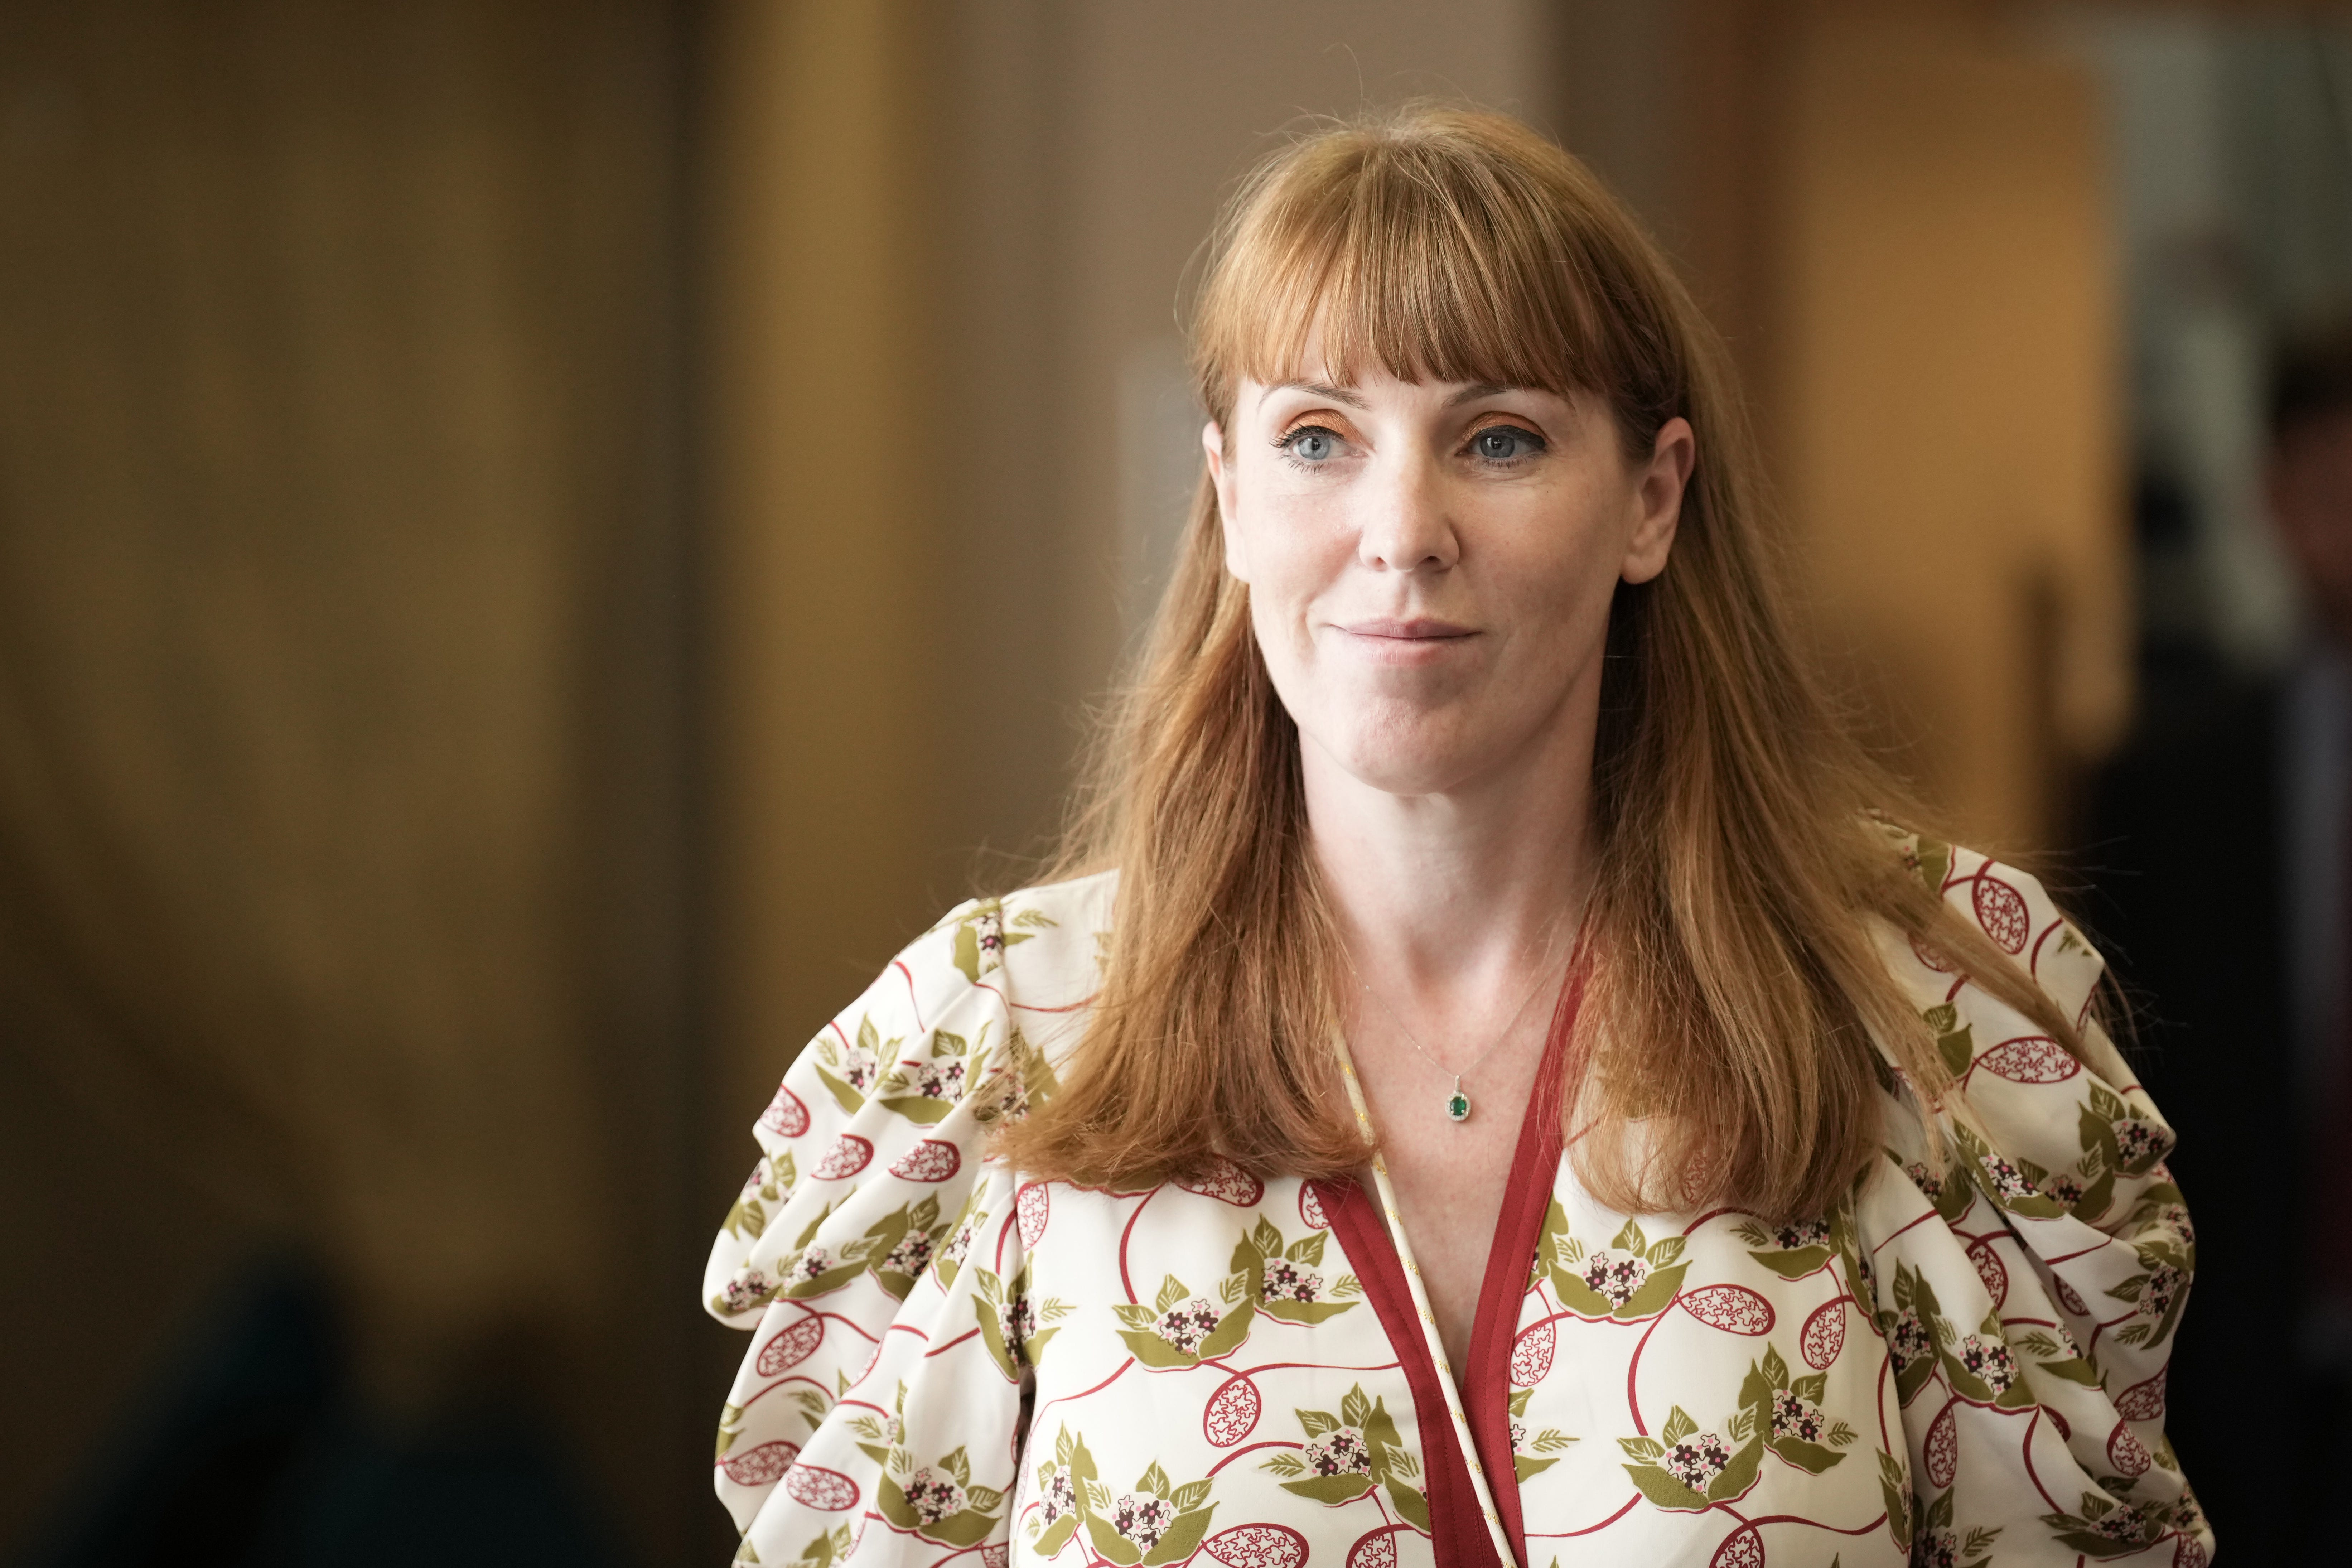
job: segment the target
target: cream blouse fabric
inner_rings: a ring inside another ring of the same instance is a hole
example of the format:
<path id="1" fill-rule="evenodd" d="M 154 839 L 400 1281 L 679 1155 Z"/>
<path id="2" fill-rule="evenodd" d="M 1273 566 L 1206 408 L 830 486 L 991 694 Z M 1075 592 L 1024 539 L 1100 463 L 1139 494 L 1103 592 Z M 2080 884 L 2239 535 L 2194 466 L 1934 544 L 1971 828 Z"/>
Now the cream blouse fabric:
<path id="1" fill-rule="evenodd" d="M 744 1533 L 738 1562 L 804 1568 L 1033 1564 L 1246 1568 L 1661 1564 L 2205 1564 L 2212 1540 L 2163 1436 L 2165 1364 L 2194 1261 L 2189 1220 L 2162 1163 L 2172 1135 L 2095 1025 L 2084 1064 L 2010 1009 L 1890 935 L 1884 950 L 1966 1083 L 1968 1120 L 1924 1109 L 1888 1068 L 1883 1157 L 1832 1214 L 1776 1229 L 1738 1212 L 1627 1216 L 1597 1205 L 1559 1156 L 1556 1115 L 1529 1114 L 1466 1369 L 1448 1366 L 1379 1168 L 1374 1191 L 1223 1172 L 1193 1183 L 1118 1193 L 1031 1182 L 982 1154 L 987 1124 L 1052 1095 L 1097 983 L 1115 886 L 1108 875 L 962 906 L 914 944 L 798 1058 L 754 1131 L 763 1153 L 716 1242 L 704 1289 L 709 1310 L 753 1337 L 719 1426 L 715 1484 Z M 1965 851 L 1907 842 L 1903 851 L 2069 1013 L 2085 1013 L 2101 962 L 2028 877 Z"/>

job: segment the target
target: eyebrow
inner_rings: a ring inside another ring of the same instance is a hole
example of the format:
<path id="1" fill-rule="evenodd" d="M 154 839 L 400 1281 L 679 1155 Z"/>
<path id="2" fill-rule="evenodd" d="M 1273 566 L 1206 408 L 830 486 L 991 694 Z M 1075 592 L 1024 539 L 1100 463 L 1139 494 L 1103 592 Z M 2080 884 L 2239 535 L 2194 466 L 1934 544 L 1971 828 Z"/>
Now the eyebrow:
<path id="1" fill-rule="evenodd" d="M 1299 391 L 1362 410 L 1369 408 L 1369 401 L 1360 394 L 1347 389 L 1324 384 L 1302 382 L 1286 382 L 1267 386 L 1261 394 L 1260 404 L 1277 391 Z"/>
<path id="2" fill-rule="evenodd" d="M 1303 382 L 1286 382 L 1267 386 L 1261 395 L 1260 403 L 1278 391 L 1299 391 L 1361 410 L 1369 407 L 1369 401 L 1359 393 L 1328 384 Z M 1486 397 L 1523 389 L 1508 384 L 1479 383 L 1462 388 L 1448 398 L 1445 406 L 1454 407 Z"/>

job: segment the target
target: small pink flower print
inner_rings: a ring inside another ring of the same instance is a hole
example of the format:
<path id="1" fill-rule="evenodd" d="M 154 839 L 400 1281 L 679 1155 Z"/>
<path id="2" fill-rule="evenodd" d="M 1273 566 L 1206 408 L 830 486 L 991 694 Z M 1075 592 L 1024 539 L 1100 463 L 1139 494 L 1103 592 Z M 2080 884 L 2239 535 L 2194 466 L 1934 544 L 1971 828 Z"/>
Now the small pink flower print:
<path id="1" fill-rule="evenodd" d="M 1524 1449 L 1527 1440 L 1527 1426 L 1524 1421 L 1514 1416 L 1508 1423 L 1510 1446 L 1515 1452 Z"/>
<path id="2" fill-rule="evenodd" d="M 1931 1204 L 1941 1202 L 1945 1186 L 1941 1178 L 1922 1163 L 1913 1162 L 1905 1166 L 1906 1173 L 1916 1186 Z"/>
<path id="3" fill-rule="evenodd" d="M 2134 1117 L 2112 1122 L 2116 1140 L 2118 1157 L 2123 1163 L 2129 1164 L 2160 1152 L 2169 1146 L 2169 1139 L 2153 1123 Z"/>
<path id="4" fill-rule="evenodd" d="M 873 1055 L 858 1046 L 853 1045 L 847 1047 L 844 1055 L 843 1078 L 855 1089 L 862 1094 L 869 1089 L 878 1075 L 878 1063 Z"/>
<path id="5" fill-rule="evenodd" d="M 1961 1337 L 1957 1355 L 1963 1366 L 1977 1376 L 1997 1395 L 2005 1392 L 2017 1382 L 2018 1367 L 2014 1355 L 2008 1347 L 1997 1340 L 1989 1342 L 1974 1333 Z"/>
<path id="6" fill-rule="evenodd" d="M 2053 1174 L 2044 1180 L 2042 1189 L 2043 1194 L 2070 1208 L 2081 1201 L 2085 1190 L 2082 1183 L 2072 1176 L 2062 1173 Z"/>
<path id="7" fill-rule="evenodd" d="M 1217 1326 L 1220 1316 L 1207 1299 L 1196 1297 L 1190 1301 L 1172 1307 L 1160 1317 L 1155 1325 L 1157 1333 L 1173 1348 L 1184 1354 L 1193 1354 Z"/>
<path id="8" fill-rule="evenodd" d="M 821 1247 L 811 1247 L 799 1255 L 786 1273 L 785 1280 L 787 1287 L 812 1282 L 835 1265 L 827 1250 Z"/>
<path id="9" fill-rule="evenodd" d="M 1997 1155 L 1987 1154 L 1979 1157 L 1979 1163 L 1996 1194 L 2002 1198 L 2013 1201 L 2039 1196 L 2039 1190 L 2015 1166 Z"/>
<path id="10" fill-rule="evenodd" d="M 1913 1568 L 1958 1568 L 1960 1559 L 1958 1536 L 1954 1531 L 1927 1529 L 1920 1531 L 1915 1538 L 1911 1561 Z"/>
<path id="11" fill-rule="evenodd" d="M 1310 1440 L 1305 1447 L 1301 1458 L 1320 1477 L 1370 1473 L 1370 1453 L 1361 1432 L 1352 1426 L 1341 1426 Z"/>
<path id="12" fill-rule="evenodd" d="M 967 1225 L 957 1227 L 940 1252 L 940 1258 L 951 1264 L 961 1265 L 972 1239 L 972 1226 Z"/>
<path id="13" fill-rule="evenodd" d="M 2141 1316 L 2160 1319 L 2171 1309 L 2187 1281 L 2184 1272 L 2177 1266 L 2168 1263 L 2158 1265 L 2150 1271 L 2137 1304 L 2137 1310 Z"/>
<path id="14" fill-rule="evenodd" d="M 742 1188 L 740 1195 L 746 1198 L 755 1195 L 769 1181 L 772 1173 L 770 1162 L 764 1156 L 755 1165 Z"/>
<path id="15" fill-rule="evenodd" d="M 1660 1467 L 1690 1489 L 1701 1493 L 1730 1462 L 1731 1451 L 1723 1438 L 1715 1433 L 1698 1433 L 1667 1447 L 1658 1461 Z"/>
<path id="16" fill-rule="evenodd" d="M 1050 1477 L 1040 1476 L 1038 1481 L 1038 1497 L 1042 1507 L 1043 1521 L 1047 1525 L 1063 1517 L 1076 1512 L 1074 1486 L 1067 1470 L 1063 1468 Z"/>
<path id="17" fill-rule="evenodd" d="M 1788 1251 L 1828 1245 L 1831 1237 L 1829 1226 L 1825 1221 L 1814 1220 L 1797 1223 L 1779 1227 L 1774 1232 L 1774 1247 L 1780 1250 Z"/>
<path id="18" fill-rule="evenodd" d="M 2158 1211 L 2157 1219 L 2175 1233 L 2185 1246 L 2194 1247 L 2195 1243 L 2195 1229 L 2188 1210 L 2179 1204 L 2166 1204 Z"/>
<path id="19" fill-rule="evenodd" d="M 2145 1520 L 2139 1505 L 2121 1502 L 2114 1510 L 2090 1521 L 2093 1531 L 2105 1538 L 2120 1542 L 2136 1542 L 2142 1536 Z"/>
<path id="20" fill-rule="evenodd" d="M 1122 1494 L 1112 1507 L 1111 1522 L 1115 1531 L 1147 1553 L 1154 1548 L 1174 1521 L 1176 1510 L 1168 1500 L 1150 1494 Z"/>
<path id="21" fill-rule="evenodd" d="M 1590 1254 L 1577 1271 L 1586 1286 L 1610 1302 L 1612 1308 L 1623 1306 L 1647 1282 L 1651 1270 L 1648 1261 L 1635 1255 L 1611 1248 L 1600 1248 Z"/>
<path id="22" fill-rule="evenodd" d="M 936 1476 L 929 1468 L 918 1470 L 903 1488 L 905 1495 L 921 1525 L 934 1524 L 962 1510 L 966 1502 L 965 1491 L 950 1478 L 943 1475 Z"/>
<path id="23" fill-rule="evenodd" d="M 1262 1299 L 1268 1301 L 1291 1301 L 1311 1303 L 1319 1300 L 1324 1282 L 1320 1274 L 1304 1269 L 1287 1258 L 1276 1258 L 1268 1261 L 1265 1268 Z"/>
<path id="24" fill-rule="evenodd" d="M 933 1100 L 952 1100 L 960 1098 L 965 1076 L 965 1063 L 960 1058 L 950 1058 L 942 1061 L 925 1063 L 916 1067 L 908 1076 L 908 1088 L 916 1096 Z"/>
<path id="25" fill-rule="evenodd" d="M 1037 1321 L 1034 1307 L 1025 1296 L 1014 1299 L 1004 1310 L 1003 1317 L 1003 1335 L 1008 1350 L 1016 1356 L 1035 1332 Z"/>
<path id="26" fill-rule="evenodd" d="M 886 1258 L 881 1270 L 919 1277 L 929 1265 L 934 1252 L 934 1243 L 927 1233 L 917 1230 L 908 1233 Z"/>
<path id="27" fill-rule="evenodd" d="M 1819 1408 L 1786 1390 L 1774 1392 L 1772 1408 L 1772 1435 L 1777 1439 L 1792 1438 L 1811 1444 L 1820 1444 L 1826 1430 L 1826 1421 Z"/>
<path id="28" fill-rule="evenodd" d="M 1004 946 L 1001 911 L 990 908 L 979 914 L 974 921 L 978 951 L 985 954 L 1000 954 Z"/>
<path id="29" fill-rule="evenodd" d="M 722 1288 L 720 1298 L 723 1310 L 730 1313 L 740 1312 L 764 1303 L 775 1294 L 779 1287 L 756 1267 L 745 1266 Z"/>
<path id="30" fill-rule="evenodd" d="M 1897 1316 L 1888 1338 L 1889 1351 L 1898 1373 L 1933 1354 L 1936 1342 L 1916 1310 L 1906 1309 Z"/>

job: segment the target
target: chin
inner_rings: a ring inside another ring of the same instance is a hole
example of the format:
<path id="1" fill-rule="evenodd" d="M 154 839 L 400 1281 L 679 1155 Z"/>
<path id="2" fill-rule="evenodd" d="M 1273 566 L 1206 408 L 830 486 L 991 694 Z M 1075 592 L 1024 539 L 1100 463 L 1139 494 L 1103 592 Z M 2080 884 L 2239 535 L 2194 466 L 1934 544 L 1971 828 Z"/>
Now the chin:
<path id="1" fill-rule="evenodd" d="M 1454 735 L 1444 733 L 1400 734 L 1391 730 L 1353 735 L 1345 749 L 1333 749 L 1333 758 L 1349 775 L 1364 785 L 1400 796 L 1438 795 L 1454 789 L 1477 773 L 1479 758 Z"/>

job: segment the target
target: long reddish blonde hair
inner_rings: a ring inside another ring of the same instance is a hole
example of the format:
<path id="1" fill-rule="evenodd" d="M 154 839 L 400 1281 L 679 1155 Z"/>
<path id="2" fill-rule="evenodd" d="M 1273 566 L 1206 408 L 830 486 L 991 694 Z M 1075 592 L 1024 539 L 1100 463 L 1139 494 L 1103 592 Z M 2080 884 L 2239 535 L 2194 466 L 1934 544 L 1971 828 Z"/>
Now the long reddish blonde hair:
<path id="1" fill-rule="evenodd" d="M 1921 824 L 1918 805 L 1843 730 L 1790 634 L 1759 493 L 1757 457 L 1723 344 L 1636 221 L 1577 160 L 1507 117 L 1424 106 L 1311 135 L 1270 156 L 1233 196 L 1216 230 L 1192 328 L 1198 394 L 1213 419 L 1229 421 L 1237 384 L 1382 369 L 1400 377 L 1589 392 L 1607 402 L 1631 457 L 1645 458 L 1665 420 L 1689 419 L 1698 451 L 1669 565 L 1649 584 L 1619 586 L 1611 616 L 1592 794 L 1597 860 L 1585 939 L 1593 960 L 1563 1096 L 1580 1179 L 1602 1201 L 1630 1213 L 1732 1205 L 1778 1220 L 1824 1212 L 1868 1162 L 1881 1140 L 1874 1031 L 1926 1095 L 1953 1090 L 1931 1034 L 1875 948 L 1876 920 L 1939 953 L 2073 1048 L 2076 1031 L 2021 971 L 1945 905 L 1898 851 L 1885 823 Z M 1229 1159 L 1261 1174 L 1344 1175 L 1366 1158 L 1330 1048 L 1341 953 L 1310 855 L 1297 731 L 1277 698 L 1253 637 L 1244 585 L 1225 573 L 1214 493 L 1204 474 L 1141 668 L 1099 737 L 1060 872 L 1120 868 L 1106 979 L 1060 1092 L 1001 1134 L 1001 1151 L 1029 1172 L 1091 1185 L 1146 1185 Z M 1310 329 L 1319 329 L 1324 364 L 1302 363 Z"/>

